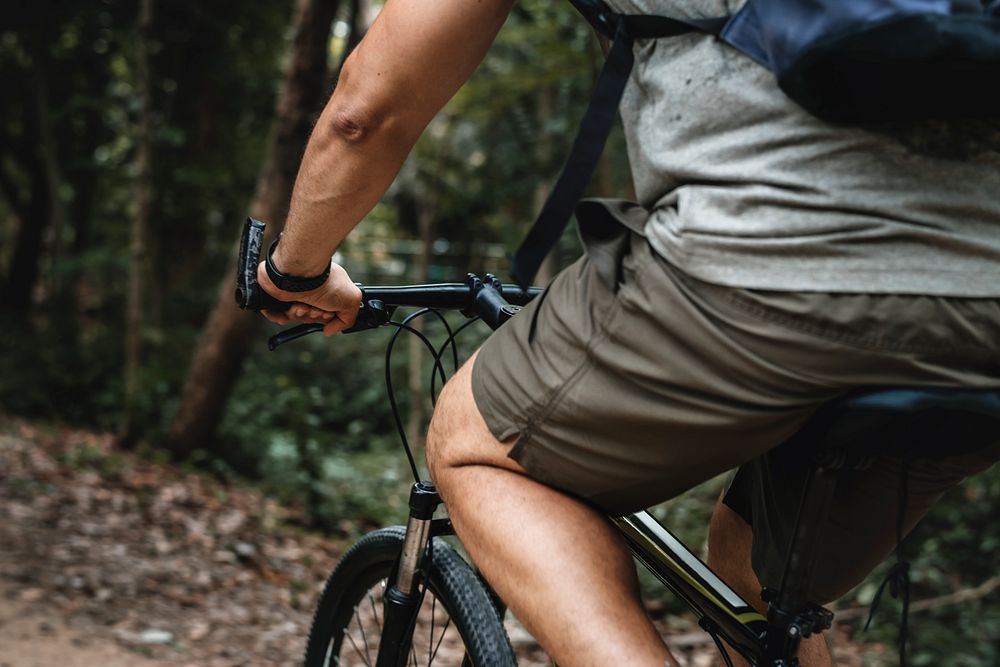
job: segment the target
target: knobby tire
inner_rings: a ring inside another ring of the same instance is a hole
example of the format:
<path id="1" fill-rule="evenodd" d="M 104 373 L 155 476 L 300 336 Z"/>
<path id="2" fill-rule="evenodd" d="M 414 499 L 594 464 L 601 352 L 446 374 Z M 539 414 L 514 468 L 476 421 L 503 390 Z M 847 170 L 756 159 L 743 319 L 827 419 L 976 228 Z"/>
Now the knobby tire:
<path id="1" fill-rule="evenodd" d="M 468 564 L 443 540 L 436 537 L 426 559 L 427 577 L 426 591 L 407 665 L 461 665 L 512 667 L 517 664 L 502 622 L 485 586 Z M 350 548 L 341 559 L 327 581 L 315 613 L 307 644 L 305 667 L 331 667 L 337 665 L 375 665 L 381 622 L 382 594 L 402 549 L 404 534 L 403 527 L 389 527 L 369 533 Z M 440 622 L 441 606 L 451 620 Z M 427 635 L 429 642 L 421 641 Z"/>

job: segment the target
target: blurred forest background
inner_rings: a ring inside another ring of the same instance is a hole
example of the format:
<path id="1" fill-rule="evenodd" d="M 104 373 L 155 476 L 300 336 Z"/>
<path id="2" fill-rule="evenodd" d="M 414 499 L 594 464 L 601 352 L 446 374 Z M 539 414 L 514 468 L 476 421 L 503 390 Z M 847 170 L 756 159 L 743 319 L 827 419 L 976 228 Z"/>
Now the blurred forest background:
<path id="1" fill-rule="evenodd" d="M 313 530 L 347 533 L 403 519 L 408 474 L 385 395 L 383 367 L 388 330 L 325 339 L 312 336 L 269 354 L 264 346 L 272 327 L 232 304 L 235 246 L 244 216 L 250 214 L 280 229 L 304 143 L 347 55 L 380 10 L 376 0 L 309 0 L 242 3 L 97 0 L 8 4 L 0 13 L 0 305 L 4 344 L 0 356 L 0 412 L 116 434 L 117 447 L 154 460 L 173 460 L 225 479 L 250 480 L 273 497 L 302 508 Z M 602 59 L 600 43 L 567 3 L 521 0 L 480 69 L 427 130 L 389 193 L 339 252 L 355 279 L 368 284 L 460 280 L 469 270 L 506 276 L 507 258 L 524 233 L 560 168 Z M 956 605 L 949 598 L 996 578 L 1000 540 L 1000 475 L 995 468 L 953 493 L 919 528 L 907 550 L 920 555 L 914 573 L 914 599 L 941 600 L 914 615 L 914 664 L 997 665 L 1000 642 L 1000 596 L 997 585 Z M 429 412 L 430 367 L 418 344 L 404 342 L 393 359 L 393 372 L 411 441 L 418 443 Z M 686 538 L 699 545 L 720 479 L 657 510 Z M 614 133 L 590 189 L 597 196 L 629 196 L 631 188 L 622 134 Z M 580 252 L 571 232 L 544 267 L 549 276 Z M 876 576 L 843 603 L 848 607 L 869 602 L 879 582 Z M 459 342 L 465 355 L 487 334 L 475 326 Z M 868 639 L 893 642 L 894 624 L 885 620 Z M 889 601 L 879 617 L 894 616 Z"/>

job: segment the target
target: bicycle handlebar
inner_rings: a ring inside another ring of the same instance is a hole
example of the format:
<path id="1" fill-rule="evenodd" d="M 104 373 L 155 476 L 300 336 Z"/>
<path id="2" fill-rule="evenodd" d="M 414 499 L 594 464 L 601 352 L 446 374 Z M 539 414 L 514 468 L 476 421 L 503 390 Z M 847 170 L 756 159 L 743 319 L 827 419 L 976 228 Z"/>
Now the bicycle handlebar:
<path id="1" fill-rule="evenodd" d="M 397 307 L 421 307 L 459 310 L 469 316 L 478 316 L 493 329 L 498 328 L 543 290 L 539 288 L 522 289 L 515 285 L 505 285 L 490 273 L 482 279 L 470 272 L 464 283 L 445 283 L 398 286 L 358 286 L 362 292 L 362 301 L 355 324 L 343 333 L 350 333 L 376 328 L 389 323 L 392 315 Z M 241 239 L 237 271 L 236 301 L 240 308 L 253 311 L 268 310 L 284 312 L 292 303 L 277 300 L 260 288 L 256 276 L 266 224 L 248 217 Z M 323 329 L 323 324 L 304 324 L 279 332 L 268 341 L 270 351 L 283 344 Z"/>

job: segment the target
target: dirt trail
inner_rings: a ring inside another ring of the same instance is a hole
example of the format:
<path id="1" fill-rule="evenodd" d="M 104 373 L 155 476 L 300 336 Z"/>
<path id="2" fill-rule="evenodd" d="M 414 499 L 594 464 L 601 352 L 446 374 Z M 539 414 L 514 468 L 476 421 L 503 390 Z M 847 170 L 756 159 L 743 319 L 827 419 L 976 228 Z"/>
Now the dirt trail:
<path id="1" fill-rule="evenodd" d="M 312 610 L 320 589 L 347 542 L 321 537 L 296 528 L 296 515 L 254 490 L 221 484 L 204 476 L 148 462 L 115 451 L 110 436 L 68 429 L 47 428 L 0 414 L 0 667 L 70 666 L 97 667 L 172 665 L 188 667 L 300 666 Z M 684 667 L 710 667 L 718 657 L 706 634 L 671 624 L 661 628 Z M 550 664 L 530 635 L 514 622 L 507 628 L 521 664 L 527 667 Z M 856 649 L 840 634 L 837 667 L 858 667 L 862 662 Z"/>
<path id="2" fill-rule="evenodd" d="M 57 664 L 66 667 L 150 667 L 157 664 L 134 651 L 129 651 L 96 632 L 88 623 L 70 623 L 38 605 L 39 589 L 24 589 L 20 593 L 0 579 L 0 667 L 50 667 Z"/>
<path id="3" fill-rule="evenodd" d="M 100 666 L 122 664 L 164 664 L 214 667 L 299 664 L 317 593 L 341 551 L 341 543 L 294 528 L 294 515 L 254 490 L 225 485 L 199 475 L 115 453 L 110 437 L 66 429 L 48 429 L 0 415 L 0 614 L 0 665 L 73 664 Z"/>

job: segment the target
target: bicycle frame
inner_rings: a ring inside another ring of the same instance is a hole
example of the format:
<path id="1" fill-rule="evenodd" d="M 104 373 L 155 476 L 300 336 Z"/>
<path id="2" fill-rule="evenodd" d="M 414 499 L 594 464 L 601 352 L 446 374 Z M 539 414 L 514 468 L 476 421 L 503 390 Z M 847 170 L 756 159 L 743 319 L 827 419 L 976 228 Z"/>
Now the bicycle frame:
<path id="1" fill-rule="evenodd" d="M 754 664 L 764 664 L 768 621 L 726 584 L 677 538 L 645 510 L 628 516 L 612 517 L 612 521 L 625 538 L 634 557 L 665 585 L 682 599 L 699 617 L 699 623 L 716 641 L 720 638 Z M 422 559 L 431 538 L 436 535 L 454 534 L 449 521 L 431 519 L 440 499 L 431 483 L 421 482 L 413 485 L 410 498 L 410 517 L 407 524 L 404 545 L 392 584 L 386 594 L 385 624 L 376 667 L 387 667 L 398 664 L 401 656 L 404 661 L 415 614 L 421 603 L 422 593 L 418 586 Z"/>
<path id="2" fill-rule="evenodd" d="M 724 653 L 721 639 L 753 664 L 774 667 L 794 667 L 800 641 L 831 626 L 833 614 L 807 600 L 806 592 L 816 570 L 819 541 L 814 527 L 821 523 L 833 495 L 836 470 L 845 466 L 844 455 L 837 455 L 810 470 L 780 588 L 776 591 L 765 591 L 769 605 L 767 618 L 756 611 L 647 511 L 610 518 L 625 539 L 634 557 L 699 616 L 699 625 L 710 634 Z M 433 536 L 454 534 L 448 519 L 432 519 L 440 499 L 430 483 L 417 482 L 413 489 L 403 549 L 385 599 L 385 623 L 377 663 L 378 667 L 388 667 L 405 663 L 405 647 L 409 642 L 423 594 L 424 559 Z M 478 316 L 494 329 L 518 312 L 519 308 L 542 292 L 536 288 L 523 290 L 504 284 L 490 274 L 481 279 L 470 273 L 464 283 L 362 288 L 362 304 L 356 324 L 347 331 L 359 331 L 387 325 L 397 305 L 461 310 L 466 316 Z M 965 420 L 969 416 L 998 422 L 990 433 L 1000 427 L 1000 394 L 989 392 L 966 392 L 950 401 L 932 392 L 917 392 L 916 398 L 900 399 L 907 391 L 862 393 L 855 407 L 871 409 L 876 397 L 901 413 L 913 412 L 926 399 Z M 264 224 L 248 219 L 240 249 L 236 296 L 239 307 L 252 310 L 266 309 L 281 311 L 289 306 L 265 294 L 256 282 L 256 268 L 262 243 Z M 306 324 L 278 333 L 268 342 L 271 349 L 324 327 L 318 324 Z M 497 599 L 496 609 L 502 613 L 503 605 Z M 419 473 L 411 458 L 415 480 Z M 409 450 L 400 424 L 404 447 Z"/>
<path id="3" fill-rule="evenodd" d="M 634 557 L 660 581 L 682 599 L 699 617 L 699 624 L 718 642 L 719 638 L 754 664 L 765 664 L 768 620 L 736 593 L 689 549 L 646 510 L 629 516 L 610 517 L 625 539 Z M 416 483 L 411 494 L 411 516 L 406 528 L 405 548 L 395 575 L 395 582 L 386 595 L 387 624 L 379 654 L 378 667 L 397 664 L 400 648 L 406 645 L 422 595 L 415 583 L 422 567 L 413 554 L 423 554 L 432 536 L 452 533 L 449 522 L 437 523 L 430 518 L 439 500 L 434 492 L 432 507 L 428 512 L 428 483 Z M 539 291 L 521 292 L 506 288 L 490 275 L 484 282 L 471 274 L 466 284 L 459 283 L 385 288 L 373 287 L 364 288 L 364 306 L 356 330 L 375 328 L 386 323 L 396 306 L 414 306 L 455 308 L 458 301 L 473 293 L 477 310 L 490 309 L 494 314 L 486 319 L 492 329 L 517 312 L 517 306 L 510 307 L 507 300 L 523 304 L 535 296 Z M 272 338 L 271 348 L 322 327 L 317 325 L 303 325 Z M 418 512 L 414 510 L 414 502 L 421 504 Z"/>
<path id="4" fill-rule="evenodd" d="M 760 664 L 764 656 L 767 620 L 724 582 L 674 535 L 657 521 L 647 510 L 627 516 L 611 518 L 613 522 L 625 538 L 634 557 L 660 581 L 685 602 L 699 617 L 699 625 L 714 637 L 718 635 L 753 664 Z"/>
<path id="5" fill-rule="evenodd" d="M 646 511 L 612 519 L 626 540 L 635 558 L 698 614 L 700 625 L 718 642 L 720 638 L 754 664 L 762 664 L 767 651 L 767 620 L 728 586 L 679 540 Z M 408 306 L 459 309 L 468 314 L 475 313 L 495 329 L 542 291 L 535 288 L 524 291 L 504 285 L 490 274 L 483 280 L 470 273 L 465 283 L 391 287 L 363 287 L 362 307 L 356 324 L 349 331 L 371 329 L 387 324 L 396 306 Z M 407 645 L 423 593 L 420 583 L 423 556 L 433 536 L 451 533 L 450 522 L 431 519 L 440 500 L 430 484 L 419 482 L 412 487 L 410 520 L 407 525 L 404 550 L 396 569 L 393 583 L 386 595 L 386 621 L 377 663 L 381 667 L 398 664 L 403 646 Z M 282 307 L 282 303 L 268 307 L 250 272 L 241 275 L 236 298 L 243 308 Z M 256 266 L 259 243 L 254 244 L 251 231 L 262 237 L 264 225 L 248 220 L 241 252 L 241 265 Z M 306 324 L 279 333 L 268 342 L 271 349 L 302 336 L 322 329 L 322 325 Z"/>

